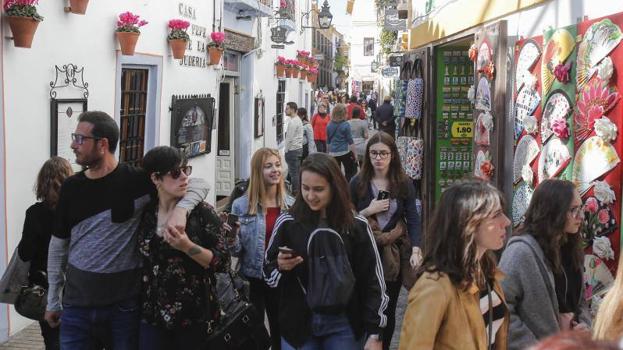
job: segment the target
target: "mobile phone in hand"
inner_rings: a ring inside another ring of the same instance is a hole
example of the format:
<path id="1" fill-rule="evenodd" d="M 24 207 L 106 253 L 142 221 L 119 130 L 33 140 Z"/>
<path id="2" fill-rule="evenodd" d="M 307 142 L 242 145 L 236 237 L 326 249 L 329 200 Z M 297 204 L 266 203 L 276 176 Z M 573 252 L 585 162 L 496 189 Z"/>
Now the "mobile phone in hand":
<path id="1" fill-rule="evenodd" d="M 233 214 L 229 213 L 227 219 L 227 224 L 233 227 L 239 219 L 238 215 Z"/>
<path id="2" fill-rule="evenodd" d="M 290 254 L 292 258 L 300 256 L 300 254 L 296 253 L 293 249 L 286 247 L 279 247 L 279 252 L 280 252 L 284 254 Z"/>
<path id="3" fill-rule="evenodd" d="M 390 197 L 390 192 L 382 190 L 378 191 L 377 200 L 382 200 L 389 199 Z"/>

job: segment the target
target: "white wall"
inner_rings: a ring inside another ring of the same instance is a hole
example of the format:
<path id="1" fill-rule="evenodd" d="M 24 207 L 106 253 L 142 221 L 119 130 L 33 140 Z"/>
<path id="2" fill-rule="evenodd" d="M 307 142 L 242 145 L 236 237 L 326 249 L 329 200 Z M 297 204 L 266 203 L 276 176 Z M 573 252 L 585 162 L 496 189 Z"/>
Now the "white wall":
<path id="1" fill-rule="evenodd" d="M 376 21 L 376 9 L 372 2 L 362 1 L 356 1 L 354 5 L 351 21 L 350 58 L 351 63 L 349 77 L 349 93 L 351 88 L 350 83 L 352 80 L 361 81 L 377 80 L 377 74 L 371 72 L 371 64 L 380 50 L 380 42 L 379 44 L 380 31 Z M 374 52 L 374 56 L 364 56 L 364 38 L 375 37 Z"/>

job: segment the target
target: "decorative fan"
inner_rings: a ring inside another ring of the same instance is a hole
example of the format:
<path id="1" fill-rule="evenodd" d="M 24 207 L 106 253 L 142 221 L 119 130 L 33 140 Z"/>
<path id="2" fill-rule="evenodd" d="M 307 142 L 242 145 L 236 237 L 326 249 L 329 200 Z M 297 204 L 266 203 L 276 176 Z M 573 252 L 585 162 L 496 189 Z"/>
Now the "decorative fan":
<path id="1" fill-rule="evenodd" d="M 610 19 L 605 19 L 591 25 L 584 35 L 581 43 L 579 44 L 577 58 L 577 83 L 578 89 L 582 88 L 589 80 L 596 71 L 596 67 L 600 61 L 606 57 L 620 42 L 623 38 L 623 34 L 618 25 L 614 24 Z"/>
<path id="2" fill-rule="evenodd" d="M 579 94 L 576 111 L 574 118 L 575 126 L 575 138 L 576 145 L 589 137 L 593 129 L 594 121 L 600 118 L 614 107 L 618 101 L 620 96 L 614 88 L 609 88 L 607 82 L 603 81 L 599 78 L 595 76 L 588 85 L 584 86 Z"/>
<path id="3" fill-rule="evenodd" d="M 490 146 L 490 133 L 493 128 L 493 119 L 492 115 L 488 112 L 484 112 L 479 114 L 476 124 L 476 128 L 474 137 L 474 141 L 477 145 L 486 146 Z"/>
<path id="4" fill-rule="evenodd" d="M 614 278 L 607 266 L 601 259 L 594 255 L 590 254 L 586 254 L 584 260 L 584 268 L 587 286 L 586 295 L 587 300 L 596 297 L 602 298 L 610 288 L 614 281 Z"/>
<path id="5" fill-rule="evenodd" d="M 574 50 L 575 46 L 575 41 L 573 36 L 565 29 L 557 29 L 553 34 L 545 46 L 543 59 L 541 63 L 542 91 L 543 95 L 546 96 L 551 88 L 555 78 L 554 71 L 557 65 L 564 63 Z"/>
<path id="6" fill-rule="evenodd" d="M 585 141 L 576 152 L 572 175 L 572 179 L 581 195 L 589 190 L 592 185 L 592 182 L 616 167 L 620 160 L 614 147 L 609 142 L 604 142 L 602 138 L 597 136 L 592 136 Z"/>
<path id="7" fill-rule="evenodd" d="M 566 145 L 561 140 L 554 136 L 548 143 L 543 146 L 539 159 L 538 170 L 538 180 L 540 184 L 543 181 L 557 176 L 564 170 L 571 160 L 571 155 Z"/>
<path id="8" fill-rule="evenodd" d="M 541 100 L 541 98 L 537 90 L 528 87 L 524 87 L 518 94 L 515 107 L 516 115 L 515 117 L 517 121 L 523 122 L 524 118 L 534 112 L 538 106 Z"/>
<path id="9" fill-rule="evenodd" d="M 490 84 L 485 77 L 481 77 L 479 81 L 477 89 L 476 96 L 475 108 L 480 110 L 487 111 L 491 111 L 491 99 Z"/>
<path id="10" fill-rule="evenodd" d="M 477 68 L 478 72 L 479 71 L 483 69 L 491 62 L 492 62 L 492 51 L 487 41 L 485 39 L 481 45 L 478 51 Z"/>
<path id="11" fill-rule="evenodd" d="M 530 71 L 537 61 L 540 55 L 541 55 L 541 51 L 537 43 L 533 40 L 527 40 L 523 45 L 519 52 L 515 75 L 516 81 L 516 91 L 520 91 L 526 80 L 527 76 L 531 74 Z"/>
<path id="12" fill-rule="evenodd" d="M 544 145 L 553 133 L 551 122 L 557 119 L 561 119 L 566 120 L 567 117 L 572 110 L 570 99 L 563 90 L 555 90 L 550 96 L 545 105 L 541 121 L 541 134 L 542 142 Z"/>
<path id="13" fill-rule="evenodd" d="M 512 204 L 512 213 L 513 227 L 519 226 L 524 220 L 524 216 L 527 210 L 532 197 L 534 191 L 527 184 L 523 183 L 516 189 L 514 194 Z"/>
<path id="14" fill-rule="evenodd" d="M 537 156 L 539 152 L 539 146 L 536 140 L 530 135 L 526 135 L 520 139 L 517 145 L 513 161 L 513 183 L 517 183 L 522 180 L 522 170 L 524 166 L 529 165 Z"/>

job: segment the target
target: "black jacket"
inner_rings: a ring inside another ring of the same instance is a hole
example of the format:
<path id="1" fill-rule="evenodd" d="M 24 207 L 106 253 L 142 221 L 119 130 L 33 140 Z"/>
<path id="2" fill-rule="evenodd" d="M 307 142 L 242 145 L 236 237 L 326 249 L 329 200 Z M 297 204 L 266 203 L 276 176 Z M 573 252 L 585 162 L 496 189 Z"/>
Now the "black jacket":
<path id="1" fill-rule="evenodd" d="M 305 296 L 299 281 L 306 287 L 308 274 L 307 269 L 307 245 L 308 237 L 316 228 L 296 221 L 290 213 L 284 213 L 277 219 L 273 235 L 269 243 L 265 258 L 264 275 L 269 287 L 278 288 L 279 302 L 279 321 L 281 334 L 288 343 L 296 347 L 305 343 L 312 336 L 311 319 L 312 313 L 306 303 Z M 352 230 L 347 233 L 341 233 L 356 280 L 354 291 L 346 311 L 347 316 L 357 339 L 366 334 L 380 334 L 387 321 L 385 311 L 388 301 L 385 288 L 382 266 L 374 239 L 365 218 L 357 216 Z M 279 272 L 277 264 L 278 247 L 286 246 L 303 256 L 304 261 L 291 271 Z"/>
<path id="2" fill-rule="evenodd" d="M 391 103 L 392 102 L 385 101 L 382 105 L 377 108 L 375 112 L 374 118 L 377 122 L 381 124 L 379 128 L 383 131 L 390 133 L 390 135 L 393 135 L 395 131 L 395 127 L 394 108 Z M 387 122 L 387 125 L 383 125 L 382 122 Z"/>
<path id="3" fill-rule="evenodd" d="M 27 209 L 22 236 L 18 246 L 18 251 L 20 258 L 24 261 L 30 261 L 29 280 L 30 283 L 48 286 L 46 275 L 47 271 L 47 263 L 49 242 L 51 238 L 55 212 L 46 202 L 37 202 Z"/>

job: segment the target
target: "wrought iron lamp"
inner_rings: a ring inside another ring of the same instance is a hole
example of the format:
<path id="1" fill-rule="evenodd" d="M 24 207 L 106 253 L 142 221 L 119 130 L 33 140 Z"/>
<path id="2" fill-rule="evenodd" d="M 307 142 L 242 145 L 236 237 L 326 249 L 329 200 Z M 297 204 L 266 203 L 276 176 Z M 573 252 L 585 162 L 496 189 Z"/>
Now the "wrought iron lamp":
<path id="1" fill-rule="evenodd" d="M 301 34 L 306 28 L 319 29 L 327 29 L 331 27 L 331 23 L 333 18 L 333 16 L 330 11 L 330 7 L 327 0 L 325 0 L 320 11 L 318 14 L 318 27 L 312 26 L 305 26 L 303 25 L 305 17 L 309 18 L 309 16 L 313 10 L 303 13 L 301 17 Z"/>

